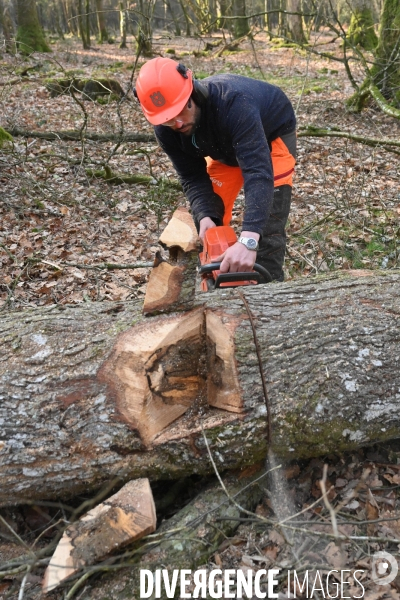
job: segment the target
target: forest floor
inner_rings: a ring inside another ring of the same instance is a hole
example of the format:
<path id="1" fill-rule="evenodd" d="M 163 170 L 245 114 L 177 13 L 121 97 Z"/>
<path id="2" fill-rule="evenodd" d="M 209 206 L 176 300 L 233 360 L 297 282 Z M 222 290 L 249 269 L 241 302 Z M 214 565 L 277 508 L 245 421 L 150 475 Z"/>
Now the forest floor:
<path id="1" fill-rule="evenodd" d="M 35 137 L 16 137 L 0 149 L 0 312 L 44 305 L 143 298 L 159 235 L 177 206 L 186 204 L 182 192 L 164 181 L 176 179 L 172 166 L 155 143 L 46 140 Z M 288 251 L 285 265 L 286 279 L 311 276 L 324 271 L 343 269 L 391 269 L 399 266 L 400 164 L 398 154 L 337 138 L 299 137 L 292 210 L 288 227 Z M 342 534 L 364 536 L 363 540 L 339 544 L 323 535 L 295 551 L 306 552 L 309 563 L 328 569 L 362 569 L 363 597 L 355 579 L 338 597 L 400 598 L 400 577 L 389 585 L 376 585 L 371 578 L 372 554 L 383 548 L 400 558 L 400 444 L 388 444 L 341 456 L 325 457 L 286 466 L 287 493 L 304 520 L 317 520 L 321 533 L 332 531 L 330 508 L 334 505 Z M 63 95 L 51 98 L 46 86 L 47 79 L 108 77 L 117 80 L 126 91 L 131 85 L 135 56 L 131 39 L 126 50 L 108 44 L 85 51 L 75 39 L 54 42 L 52 54 L 27 57 L 5 55 L 0 56 L 0 127 L 49 132 L 80 129 L 86 121 L 88 132 L 152 134 L 131 92 L 122 104 L 111 98 L 101 103 Z M 235 52 L 204 51 L 206 42 L 216 42 L 220 38 L 196 39 L 176 38 L 157 32 L 154 39 L 154 52 L 183 61 L 199 78 L 224 71 L 264 79 L 282 87 L 295 106 L 300 134 L 308 125 L 355 133 L 365 137 L 400 139 L 400 123 L 382 114 L 372 103 L 360 115 L 345 111 L 345 101 L 353 91 L 341 63 L 296 49 L 276 46 L 261 34 Z M 242 523 L 233 539 L 225 540 L 206 568 L 270 568 L 292 564 L 293 545 L 288 544 L 279 528 L 266 530 L 262 523 Z M 31 509 L 14 509 L 3 514 L 23 543 L 30 545 L 55 516 L 52 512 L 39 524 Z M 112 185 L 89 174 L 89 170 L 103 169 L 107 164 L 115 174 L 150 176 L 152 183 Z M 4 525 L 0 527 L 0 565 L 21 552 L 20 543 Z M 20 581 L 18 574 L 0 581 L 0 598 L 18 598 Z M 314 40 L 316 48 L 340 57 L 340 47 L 323 33 Z M 28 577 L 23 598 L 38 598 L 39 569 Z M 319 484 L 325 462 L 328 466 L 329 507 L 324 504 Z M 268 492 L 255 513 L 266 516 L 274 514 L 274 501 Z M 235 209 L 233 223 L 239 229 L 244 199 L 241 194 Z M 81 598 L 91 598 L 89 583 L 82 593 Z M 325 592 L 316 591 L 314 597 L 326 597 Z M 282 598 L 289 597 L 282 582 Z M 111 263 L 118 268 L 108 269 L 104 263 Z M 139 60 L 134 78 L 144 60 Z"/>

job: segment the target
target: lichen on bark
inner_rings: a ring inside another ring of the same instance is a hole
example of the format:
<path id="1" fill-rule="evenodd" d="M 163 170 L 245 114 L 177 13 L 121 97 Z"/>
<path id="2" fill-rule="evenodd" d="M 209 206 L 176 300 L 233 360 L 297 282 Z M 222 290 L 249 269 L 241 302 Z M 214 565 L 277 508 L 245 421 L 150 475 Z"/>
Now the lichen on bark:
<path id="1" fill-rule="evenodd" d="M 377 46 L 378 39 L 374 29 L 374 22 L 371 7 L 364 6 L 359 9 L 354 11 L 352 14 L 348 32 L 348 38 L 351 44 L 358 46 L 371 51 Z"/>

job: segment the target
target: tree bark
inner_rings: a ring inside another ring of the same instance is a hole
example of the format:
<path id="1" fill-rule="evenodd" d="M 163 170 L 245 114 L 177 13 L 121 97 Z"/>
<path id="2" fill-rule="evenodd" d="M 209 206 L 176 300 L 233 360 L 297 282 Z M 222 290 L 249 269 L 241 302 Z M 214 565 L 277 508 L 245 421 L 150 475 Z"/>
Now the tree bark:
<path id="1" fill-rule="evenodd" d="M 368 99 L 372 97 L 383 112 L 398 119 L 400 118 L 400 65 L 399 57 L 400 47 L 400 3 L 396 0 L 384 0 L 379 29 L 378 42 L 375 51 L 374 63 L 371 69 L 366 70 L 366 77 L 363 83 L 352 96 L 348 99 L 347 103 L 350 109 L 359 113 L 364 107 Z"/>
<path id="2" fill-rule="evenodd" d="M 83 0 L 78 0 L 78 23 L 80 38 L 81 36 L 82 44 L 84 49 L 89 49 L 90 45 L 90 41 L 89 44 L 86 38 L 86 32 L 84 16 Z"/>
<path id="3" fill-rule="evenodd" d="M 300 0 L 287 0 L 287 10 L 292 13 L 298 13 L 296 14 L 287 14 L 288 36 L 295 42 L 301 44 L 306 43 L 307 39 L 304 32 L 301 11 L 301 4 Z"/>
<path id="4" fill-rule="evenodd" d="M 361 47 L 367 50 L 372 50 L 376 47 L 378 40 L 374 28 L 373 9 L 369 0 L 352 0 L 351 5 L 350 4 L 352 11 L 348 34 L 349 41 L 355 46 L 359 45 Z"/>
<path id="5" fill-rule="evenodd" d="M 0 25 L 2 26 L 6 52 L 13 54 L 15 53 L 15 38 L 14 25 L 11 17 L 9 0 L 0 0 Z"/>
<path id="6" fill-rule="evenodd" d="M 120 35 L 121 39 L 120 43 L 119 48 L 126 48 L 127 46 L 126 39 L 127 41 L 127 19 L 126 2 L 124 1 L 120 1 L 119 4 L 120 26 Z"/>
<path id="7" fill-rule="evenodd" d="M 400 42 L 400 3 L 395 0 L 385 0 L 380 21 L 378 45 L 376 51 L 375 64 L 372 70 L 373 78 L 373 82 L 383 94 L 384 98 L 389 100 L 393 103 L 395 107 L 400 108 L 400 94 L 399 90 L 400 80 L 400 66 L 399 62 Z"/>
<path id="8" fill-rule="evenodd" d="M 233 13 L 236 18 L 234 22 L 234 29 L 235 37 L 240 37 L 245 36 L 250 32 L 248 19 L 246 16 L 246 0 L 233 0 Z"/>
<path id="9" fill-rule="evenodd" d="M 183 0 L 178 0 L 185 20 L 186 28 L 186 36 L 189 37 L 191 36 L 191 23 L 188 12 L 187 8 L 188 8 Z"/>
<path id="10" fill-rule="evenodd" d="M 266 454 L 267 413 L 251 323 L 240 291 L 227 289 L 197 296 L 188 310 L 158 317 L 142 317 L 140 303 L 96 304 L 66 307 L 54 306 L 4 315 L 0 325 L 3 352 L 0 364 L 0 478 L 0 504 L 20 503 L 29 498 L 67 497 L 99 488 L 103 482 L 117 475 L 124 481 L 146 475 L 152 479 L 177 478 L 193 473 L 207 473 L 212 470 L 202 433 L 204 429 L 219 469 L 232 469 L 255 463 Z M 274 450 L 280 455 L 299 458 L 352 449 L 357 446 L 398 437 L 400 420 L 398 319 L 400 311 L 400 275 L 396 273 L 358 277 L 335 276 L 270 285 L 241 288 L 252 313 L 270 402 Z"/>
<path id="11" fill-rule="evenodd" d="M 152 41 L 152 37 L 153 33 L 152 28 L 152 20 L 154 8 L 154 0 L 147 1 L 139 0 L 139 27 L 137 43 L 141 54 L 144 56 L 152 56 L 153 52 Z"/>
<path id="12" fill-rule="evenodd" d="M 18 26 L 16 38 L 19 50 L 23 54 L 29 54 L 35 51 L 42 52 L 49 52 L 51 51 L 45 39 L 42 28 L 39 22 L 35 0 L 17 0 L 17 18 Z"/>
<path id="13" fill-rule="evenodd" d="M 85 0 L 85 35 L 88 49 L 91 45 L 90 26 L 90 17 L 91 13 L 90 4 L 90 0 Z"/>
<path id="14" fill-rule="evenodd" d="M 96 0 L 96 10 L 98 26 L 99 33 L 98 40 L 101 44 L 108 41 L 108 33 L 106 25 L 105 16 L 103 5 L 103 0 Z"/>

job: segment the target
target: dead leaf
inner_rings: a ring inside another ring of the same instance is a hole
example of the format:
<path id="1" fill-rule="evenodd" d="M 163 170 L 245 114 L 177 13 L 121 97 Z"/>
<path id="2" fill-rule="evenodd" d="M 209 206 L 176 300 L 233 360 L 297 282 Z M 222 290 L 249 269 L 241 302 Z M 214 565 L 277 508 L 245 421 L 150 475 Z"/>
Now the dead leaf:
<path id="1" fill-rule="evenodd" d="M 329 564 L 335 568 L 339 570 L 345 567 L 347 557 L 347 553 L 344 551 L 337 545 L 331 541 L 325 549 L 324 554 Z"/>
<path id="2" fill-rule="evenodd" d="M 399 474 L 395 474 L 391 475 L 387 473 L 386 472 L 383 476 L 386 480 L 393 484 L 398 485 L 400 485 L 400 476 Z"/>
<path id="3" fill-rule="evenodd" d="M 367 501 L 365 505 L 366 517 L 368 521 L 375 520 L 379 518 L 379 511 L 375 501 L 375 505 L 373 504 L 369 501 Z M 372 536 L 375 535 L 377 529 L 375 524 L 369 524 L 367 527 L 367 531 L 368 535 Z"/>
<path id="4" fill-rule="evenodd" d="M 269 534 L 268 538 L 269 540 L 270 541 L 278 546 L 282 547 L 285 543 L 285 540 L 283 536 L 275 529 L 273 529 Z"/>
<path id="5" fill-rule="evenodd" d="M 278 546 L 274 544 L 264 547 L 262 550 L 265 555 L 271 562 L 275 561 L 280 550 Z"/>
<path id="6" fill-rule="evenodd" d="M 223 563 L 222 562 L 220 555 L 217 553 L 215 553 L 214 557 L 214 561 L 217 566 L 220 567 L 221 567 Z"/>

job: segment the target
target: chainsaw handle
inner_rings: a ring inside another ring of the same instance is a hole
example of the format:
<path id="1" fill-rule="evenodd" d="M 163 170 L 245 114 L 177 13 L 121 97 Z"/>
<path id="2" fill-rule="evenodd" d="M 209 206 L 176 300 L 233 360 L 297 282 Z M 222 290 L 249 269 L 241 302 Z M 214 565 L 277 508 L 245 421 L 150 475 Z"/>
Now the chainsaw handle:
<path id="1" fill-rule="evenodd" d="M 215 263 L 211 263 L 201 266 L 198 273 L 203 274 L 210 273 L 216 270 L 220 270 L 221 262 L 217 262 Z M 272 277 L 268 271 L 263 267 L 256 262 L 253 267 L 254 271 L 255 271 L 264 277 L 264 278 L 268 283 L 272 281 Z M 246 279 L 250 279 L 251 272 L 240 272 L 235 273 L 228 273 L 225 275 L 239 276 L 246 275 Z"/>

